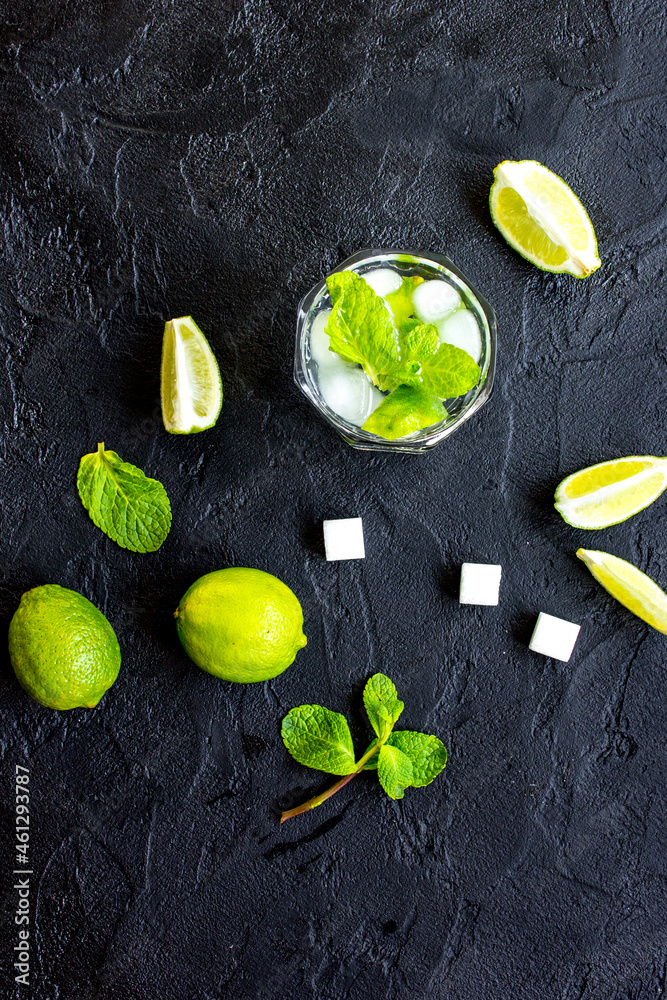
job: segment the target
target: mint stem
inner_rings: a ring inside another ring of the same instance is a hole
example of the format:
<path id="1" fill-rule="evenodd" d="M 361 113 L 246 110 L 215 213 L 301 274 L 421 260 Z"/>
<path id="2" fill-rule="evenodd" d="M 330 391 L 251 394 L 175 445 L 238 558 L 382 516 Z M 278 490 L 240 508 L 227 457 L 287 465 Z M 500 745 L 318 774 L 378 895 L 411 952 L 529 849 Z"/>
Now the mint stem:
<path id="1" fill-rule="evenodd" d="M 313 809 L 321 804 L 328 799 L 343 787 L 359 773 L 367 762 L 375 753 L 379 752 L 381 746 L 385 741 L 389 734 L 382 740 L 378 740 L 360 759 L 354 772 L 345 776 L 338 781 L 326 791 L 308 800 L 301 805 L 293 808 L 282 813 L 280 821 L 281 824 L 291 818 Z"/>

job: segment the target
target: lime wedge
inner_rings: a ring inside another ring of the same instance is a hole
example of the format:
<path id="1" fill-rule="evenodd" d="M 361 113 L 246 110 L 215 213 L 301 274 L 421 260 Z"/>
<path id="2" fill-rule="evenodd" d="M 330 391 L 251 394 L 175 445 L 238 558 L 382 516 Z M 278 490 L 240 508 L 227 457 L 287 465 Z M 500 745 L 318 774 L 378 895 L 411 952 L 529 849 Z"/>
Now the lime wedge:
<path id="1" fill-rule="evenodd" d="M 667 634 L 667 594 L 645 574 L 628 562 L 610 554 L 600 551 L 579 549 L 576 554 L 586 565 L 595 579 L 617 600 L 635 615 L 662 633 Z"/>
<path id="2" fill-rule="evenodd" d="M 579 278 L 587 277 L 600 266 L 596 239 L 592 223 L 581 202 L 567 184 L 557 175 L 535 160 L 503 161 L 494 169 L 494 181 L 490 193 L 490 209 L 493 221 L 508 243 L 524 257 L 542 269 L 557 273 L 565 272 Z"/>
<path id="3" fill-rule="evenodd" d="M 189 434 L 199 432 L 214 426 L 221 409 L 223 396 L 222 383 L 218 365 L 206 338 L 190 316 L 170 320 L 165 324 L 161 367 L 161 402 L 164 427 L 171 434 Z"/>
<path id="4" fill-rule="evenodd" d="M 651 456 L 629 456 L 597 464 L 570 475 L 560 483 L 555 492 L 555 507 L 567 523 L 577 528 L 590 529 L 602 529 L 621 522 L 642 510 L 655 500 L 667 488 L 667 458 Z"/>
<path id="5" fill-rule="evenodd" d="M 389 440 L 395 440 L 406 436 L 416 431 L 439 422 L 446 418 L 447 413 L 440 399 L 419 388 L 407 386 L 399 386 L 387 395 L 362 426 L 363 430 Z"/>

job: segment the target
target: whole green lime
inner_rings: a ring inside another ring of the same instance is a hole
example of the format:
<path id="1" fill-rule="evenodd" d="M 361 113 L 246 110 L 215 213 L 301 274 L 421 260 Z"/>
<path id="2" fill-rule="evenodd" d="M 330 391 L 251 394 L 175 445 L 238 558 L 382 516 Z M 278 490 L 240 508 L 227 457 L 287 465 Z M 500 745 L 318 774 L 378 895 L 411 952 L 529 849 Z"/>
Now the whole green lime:
<path id="1" fill-rule="evenodd" d="M 94 707 L 118 676 L 121 659 L 117 638 L 106 617 L 86 598 L 77 592 L 54 584 L 47 584 L 25 592 L 9 626 L 9 650 L 11 662 L 18 680 L 28 694 L 45 706 L 61 710 L 83 707 Z"/>
<path id="2" fill-rule="evenodd" d="M 292 591 L 276 577 L 260 570 L 240 567 L 220 570 L 202 576 L 185 593 L 175 613 L 179 638 L 189 657 L 204 670 L 225 680 L 244 683 L 263 681 L 277 676 L 290 666 L 299 650 L 306 645 L 307 639 L 303 632 L 303 615 L 300 603 Z"/>

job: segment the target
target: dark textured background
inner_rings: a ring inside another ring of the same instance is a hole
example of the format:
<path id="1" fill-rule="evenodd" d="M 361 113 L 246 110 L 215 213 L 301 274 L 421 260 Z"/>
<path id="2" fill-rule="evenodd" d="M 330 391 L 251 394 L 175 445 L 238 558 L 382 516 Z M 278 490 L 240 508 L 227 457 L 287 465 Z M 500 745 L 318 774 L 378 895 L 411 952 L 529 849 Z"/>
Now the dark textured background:
<path id="1" fill-rule="evenodd" d="M 2 565 L 0 608 L 5 628 L 24 590 L 49 580 L 81 591 L 109 615 L 124 653 L 120 679 L 95 710 L 59 714 L 29 702 L 4 659 L 0 687 L 2 730 L 2 994 L 26 997 L 11 981 L 13 773 L 17 761 L 32 768 L 33 996 L 39 1000 L 643 1000 L 667 995 L 665 639 L 613 603 L 573 557 L 578 544 L 611 550 L 667 584 L 665 500 L 626 524 L 591 536 L 564 526 L 550 506 L 555 483 L 580 466 L 626 453 L 665 453 L 666 20 L 658 0 L 333 3 L 185 0 L 4 0 L 0 59 L 2 264 L 0 277 Z M 427 457 L 374 456 L 351 451 L 310 409 L 291 381 L 295 311 L 301 295 L 343 257 L 368 244 L 445 251 L 498 310 L 500 352 L 495 396 L 477 417 Z M 313 699 L 352 716 L 359 748 L 366 739 L 359 696 L 363 679 L 380 668 L 396 679 L 408 725 L 441 735 L 451 762 L 435 784 L 392 803 L 366 775 L 315 812 L 279 828 L 276 812 L 327 785 L 288 757 L 279 739 L 279 721 L 290 706 Z M 197 575 L 230 564 L 261 567 L 285 580 L 302 600 L 309 644 L 286 675 L 257 687 L 230 686 L 203 673 L 180 650 L 170 613 Z M 490 224 L 486 203 L 493 165 L 505 158 L 537 157 L 565 177 L 582 196 L 598 230 L 603 267 L 586 282 L 540 273 L 507 248 Z M 171 535 L 157 555 L 134 555 L 114 546 L 89 521 L 74 489 L 78 459 L 100 440 L 165 483 L 175 512 Z M 226 396 L 217 428 L 189 439 L 167 436 L 159 418 L 158 369 L 163 321 L 192 312 L 220 359 Z M 540 609 L 583 624 L 575 654 L 567 666 L 529 653 L 526 642 Z M 502 562 L 504 574 L 499 608 L 458 608 L 457 569 L 463 560 Z M 364 515 L 366 561 L 327 565 L 320 552 L 322 518 Z"/>

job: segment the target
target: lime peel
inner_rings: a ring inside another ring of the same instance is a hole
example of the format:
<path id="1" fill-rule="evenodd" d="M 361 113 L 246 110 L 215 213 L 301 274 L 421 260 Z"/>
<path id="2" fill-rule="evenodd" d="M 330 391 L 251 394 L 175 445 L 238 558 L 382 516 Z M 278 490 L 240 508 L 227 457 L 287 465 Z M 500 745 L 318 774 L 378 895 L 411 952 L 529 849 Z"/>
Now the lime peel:
<path id="1" fill-rule="evenodd" d="M 225 680 L 240 683 L 250 683 L 268 680 L 279 675 L 291 665 L 297 654 L 307 643 L 303 630 L 303 613 L 296 595 L 279 578 L 260 570 L 242 567 L 230 567 L 201 576 L 184 594 L 175 613 L 177 630 L 181 642 L 188 656 L 203 670 Z"/>

